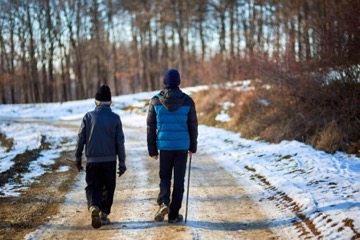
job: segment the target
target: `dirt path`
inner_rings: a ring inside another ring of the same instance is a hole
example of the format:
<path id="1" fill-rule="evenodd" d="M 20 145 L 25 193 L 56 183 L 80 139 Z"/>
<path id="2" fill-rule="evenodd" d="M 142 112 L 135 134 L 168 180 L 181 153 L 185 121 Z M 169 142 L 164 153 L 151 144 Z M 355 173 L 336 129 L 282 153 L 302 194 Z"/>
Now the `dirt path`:
<path id="1" fill-rule="evenodd" d="M 112 211 L 109 217 L 113 223 L 96 230 L 90 226 L 90 216 L 87 210 L 84 191 L 85 185 L 85 173 L 79 174 L 72 190 L 67 194 L 64 204 L 60 205 L 60 210 L 58 214 L 51 217 L 48 223 L 42 225 L 34 232 L 27 235 L 27 239 L 169 239 L 291 239 L 285 232 L 285 228 L 274 225 L 274 219 L 264 214 L 261 207 L 251 199 L 251 194 L 258 194 L 249 190 L 245 191 L 231 174 L 224 170 L 210 157 L 206 155 L 206 149 L 199 149 L 199 154 L 194 155 L 192 164 L 191 183 L 187 223 L 171 225 L 166 222 L 157 223 L 152 220 L 157 209 L 156 200 L 158 189 L 158 162 L 147 157 L 147 151 L 145 143 L 146 137 L 143 129 L 125 128 L 126 138 L 127 162 L 128 170 L 125 175 L 117 179 L 117 184 Z M 184 198 L 182 210 L 182 214 L 185 210 L 185 198 Z"/>

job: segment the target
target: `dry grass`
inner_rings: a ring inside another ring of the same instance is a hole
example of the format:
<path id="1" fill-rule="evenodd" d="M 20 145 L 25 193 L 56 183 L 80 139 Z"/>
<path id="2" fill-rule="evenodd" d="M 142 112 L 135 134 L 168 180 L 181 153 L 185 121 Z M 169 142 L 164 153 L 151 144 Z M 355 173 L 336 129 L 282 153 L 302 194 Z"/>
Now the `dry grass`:
<path id="1" fill-rule="evenodd" d="M 323 150 L 329 152 L 334 152 L 339 149 L 340 146 L 345 145 L 344 139 L 346 139 L 346 133 L 343 132 L 339 127 L 335 121 L 333 121 L 326 124 L 321 130 L 320 128 L 319 133 L 311 137 L 311 142 L 310 140 L 311 145 L 320 150 Z"/>
<path id="2" fill-rule="evenodd" d="M 256 91 L 241 92 L 225 89 L 213 89 L 195 94 L 194 98 L 199 114 L 199 121 L 204 124 L 221 127 L 241 133 L 243 137 L 263 140 L 276 143 L 285 140 L 297 140 L 311 145 L 317 149 L 332 153 L 338 150 L 342 150 L 351 153 L 359 153 L 360 145 L 360 134 L 358 130 L 360 126 L 360 83 L 355 79 L 326 80 L 320 75 L 315 77 L 305 73 L 289 74 L 273 70 L 270 75 L 264 75 L 262 82 L 257 82 Z M 236 105 L 228 110 L 232 120 L 225 123 L 215 122 L 215 118 L 222 108 L 218 104 L 226 101 L 232 102 Z"/>
<path id="3" fill-rule="evenodd" d="M 218 90 L 212 89 L 210 90 L 202 91 L 196 94 L 192 95 L 193 98 L 196 103 L 196 107 L 198 115 L 199 121 L 200 122 L 207 125 L 220 127 L 222 123 L 220 123 L 215 120 L 216 116 L 220 111 L 221 107 L 218 103 L 220 102 L 219 99 L 223 98 L 224 94 L 226 95 L 226 93 Z"/>

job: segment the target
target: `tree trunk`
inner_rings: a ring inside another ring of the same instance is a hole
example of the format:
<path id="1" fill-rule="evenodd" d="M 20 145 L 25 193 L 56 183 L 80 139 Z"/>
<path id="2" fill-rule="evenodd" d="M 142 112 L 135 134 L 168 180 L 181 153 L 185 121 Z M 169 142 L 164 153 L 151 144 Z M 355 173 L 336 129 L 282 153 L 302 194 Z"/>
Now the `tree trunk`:
<path id="1" fill-rule="evenodd" d="M 48 83 L 49 89 L 46 90 L 46 91 L 48 95 L 48 101 L 53 102 L 55 93 L 54 91 L 54 87 L 56 87 L 55 83 L 53 82 L 55 81 L 54 77 L 53 68 L 54 48 L 54 39 L 53 33 L 54 33 L 52 21 L 52 16 L 51 11 L 50 0 L 46 0 L 46 20 L 47 32 L 49 44 L 48 65 Z"/>
<path id="2" fill-rule="evenodd" d="M 40 97 L 39 88 L 37 62 L 35 54 L 36 50 L 35 45 L 35 41 L 33 35 L 33 27 L 32 14 L 31 14 L 29 6 L 28 5 L 26 10 L 27 22 L 27 28 L 29 36 L 29 47 L 30 69 L 30 80 L 30 90 L 33 94 L 32 95 L 33 97 L 29 100 L 32 102 L 40 102 Z"/>

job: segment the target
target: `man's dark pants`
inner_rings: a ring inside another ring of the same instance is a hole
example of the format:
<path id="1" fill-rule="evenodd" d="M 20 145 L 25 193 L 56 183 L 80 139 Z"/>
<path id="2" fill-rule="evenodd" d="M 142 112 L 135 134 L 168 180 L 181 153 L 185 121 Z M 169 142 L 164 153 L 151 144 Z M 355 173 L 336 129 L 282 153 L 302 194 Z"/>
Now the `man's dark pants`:
<path id="1" fill-rule="evenodd" d="M 159 204 L 164 203 L 170 207 L 170 211 L 168 217 L 170 219 L 175 219 L 178 215 L 181 207 L 184 191 L 184 180 L 186 171 L 187 157 L 187 150 L 166 151 L 162 150 L 160 153 L 160 169 L 159 173 L 160 177 L 160 192 L 158 196 L 157 203 Z M 171 185 L 172 173 L 174 173 L 174 182 L 171 201 L 170 203 Z"/>
<path id="2" fill-rule="evenodd" d="M 116 185 L 116 161 L 111 162 L 97 163 L 86 163 L 86 179 L 87 187 L 85 188 L 88 207 L 93 206 L 97 206 L 103 212 L 107 214 L 111 213 L 111 207 L 113 203 L 113 198 Z"/>

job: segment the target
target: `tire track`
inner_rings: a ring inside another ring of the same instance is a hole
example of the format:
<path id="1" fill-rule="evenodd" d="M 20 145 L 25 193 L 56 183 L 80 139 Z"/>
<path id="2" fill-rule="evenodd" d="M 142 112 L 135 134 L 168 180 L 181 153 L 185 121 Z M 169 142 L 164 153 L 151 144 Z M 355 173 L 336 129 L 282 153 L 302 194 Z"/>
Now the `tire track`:
<path id="1" fill-rule="evenodd" d="M 307 213 L 303 212 L 300 204 L 295 201 L 285 193 L 279 190 L 270 183 L 265 177 L 255 173 L 257 170 L 246 166 L 245 167 L 248 171 L 253 172 L 251 179 L 258 182 L 269 194 L 268 200 L 274 202 L 276 207 L 280 210 L 289 210 L 294 213 L 297 219 L 293 219 L 293 224 L 297 230 L 300 239 L 311 239 L 315 237 L 319 239 L 326 238 L 326 229 L 337 229 L 339 239 L 342 235 L 341 232 L 346 228 L 354 233 L 352 240 L 359 238 L 360 234 L 354 227 L 352 219 L 347 219 L 341 223 L 337 223 L 330 217 L 324 212 L 319 210 Z M 316 225 L 321 226 L 321 230 L 317 228 Z"/>

